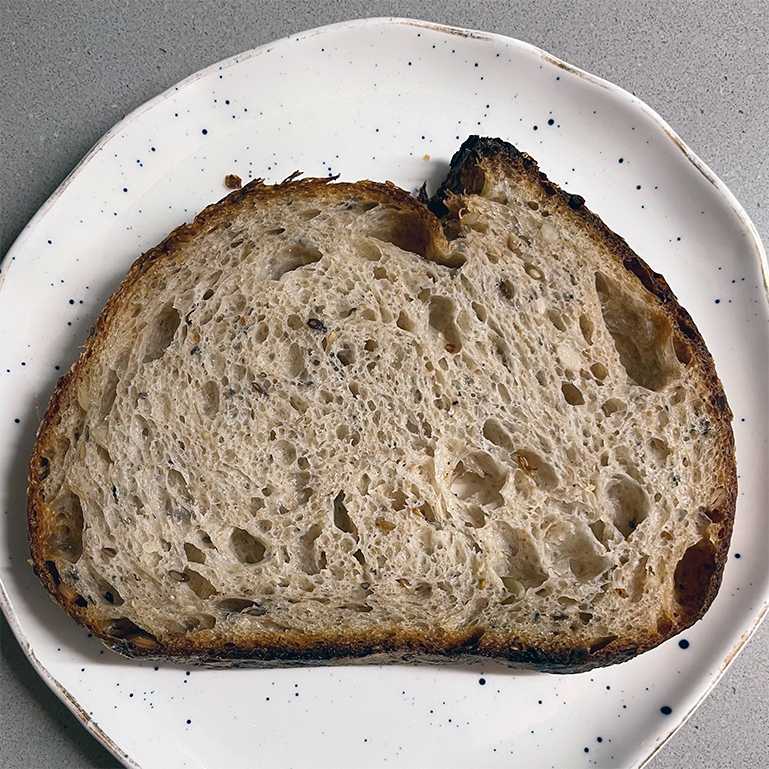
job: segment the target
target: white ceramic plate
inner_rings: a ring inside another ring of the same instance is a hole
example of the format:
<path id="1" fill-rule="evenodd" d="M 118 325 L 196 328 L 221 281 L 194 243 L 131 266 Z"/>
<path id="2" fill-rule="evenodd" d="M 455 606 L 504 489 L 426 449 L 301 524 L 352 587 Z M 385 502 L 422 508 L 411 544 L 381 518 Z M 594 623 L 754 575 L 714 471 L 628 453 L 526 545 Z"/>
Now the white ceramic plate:
<path id="1" fill-rule="evenodd" d="M 675 730 L 710 689 L 766 611 L 769 592 L 767 357 L 769 349 L 768 310 L 762 275 L 766 259 L 754 228 L 731 193 L 650 108 L 623 90 L 510 38 L 397 19 L 373 19 L 316 29 L 249 52 L 196 74 L 132 113 L 99 142 L 24 230 L 3 264 L 0 276 L 0 511 L 0 599 L 13 630 L 38 671 L 85 725 L 129 767 L 174 769 L 208 767 L 280 769 L 287 767 L 528 767 L 639 766 Z M 25 562 L 25 466 L 39 418 L 57 377 L 69 364 L 101 305 L 136 256 L 206 204 L 224 195 L 223 176 L 230 172 L 278 181 L 298 168 L 313 176 L 339 172 L 344 179 L 390 179 L 408 189 L 443 177 L 452 152 L 470 132 L 503 137 L 536 157 L 552 179 L 587 198 L 588 204 L 669 282 L 699 326 L 715 358 L 735 415 L 740 491 L 736 527 L 722 590 L 705 619 L 685 634 L 686 650 L 676 640 L 621 666 L 574 676 L 511 673 L 498 668 L 355 667 L 296 670 L 194 671 L 129 662 L 106 652 L 50 602 Z"/>

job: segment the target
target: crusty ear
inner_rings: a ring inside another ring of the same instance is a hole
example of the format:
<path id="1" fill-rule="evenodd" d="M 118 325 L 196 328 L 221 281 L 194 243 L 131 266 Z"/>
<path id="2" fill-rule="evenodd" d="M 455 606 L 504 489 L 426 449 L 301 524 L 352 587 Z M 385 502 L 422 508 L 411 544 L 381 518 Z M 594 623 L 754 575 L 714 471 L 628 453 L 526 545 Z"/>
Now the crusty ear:
<path id="1" fill-rule="evenodd" d="M 451 159 L 447 177 L 434 194 L 428 204 L 431 210 L 440 217 L 444 217 L 452 208 L 449 201 L 452 195 L 483 195 L 490 185 L 486 175 L 492 172 L 493 165 L 485 161 L 505 159 L 530 163 L 536 167 L 536 163 L 530 157 L 520 152 L 512 145 L 499 139 L 483 138 L 472 134 L 463 143 Z"/>

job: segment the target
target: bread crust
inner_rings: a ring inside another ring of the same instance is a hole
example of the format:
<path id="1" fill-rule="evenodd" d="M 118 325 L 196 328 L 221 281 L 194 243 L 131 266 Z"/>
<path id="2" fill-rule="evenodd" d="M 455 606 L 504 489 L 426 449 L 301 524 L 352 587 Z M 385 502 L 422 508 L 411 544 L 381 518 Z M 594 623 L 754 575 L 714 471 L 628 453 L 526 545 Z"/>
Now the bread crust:
<path id="1" fill-rule="evenodd" d="M 690 316 L 678 303 L 663 277 L 654 272 L 576 196 L 566 194 L 539 172 L 535 161 L 501 140 L 470 137 L 453 158 L 448 178 L 427 207 L 396 186 L 368 181 L 329 184 L 330 179 L 290 179 L 272 187 L 257 179 L 203 210 L 191 223 L 180 226 L 154 248 L 139 257 L 104 308 L 71 370 L 58 382 L 40 426 L 28 471 L 28 526 L 33 569 L 53 598 L 75 619 L 120 654 L 133 657 L 173 659 L 187 664 L 273 666 L 374 662 L 463 662 L 492 659 L 506 664 L 553 672 L 577 672 L 623 661 L 660 643 L 699 619 L 716 596 L 727 554 L 736 501 L 736 473 L 730 411 L 711 358 Z M 128 637 L 117 638 L 95 608 L 80 604 L 75 589 L 62 584 L 54 563 L 46 559 L 46 543 L 55 515 L 43 497 L 41 485 L 47 470 L 45 457 L 55 437 L 57 424 L 75 396 L 77 383 L 86 377 L 92 360 L 99 354 L 110 331 L 120 324 L 121 313 L 139 284 L 158 265 L 183 258 L 183 245 L 208 229 L 232 218 L 246 207 L 259 205 L 277 196 L 335 199 L 353 195 L 364 201 L 390 204 L 416 214 L 427 226 L 439 251 L 447 245 L 439 217 L 448 215 L 444 201 L 449 195 L 466 193 L 469 169 L 483 165 L 527 181 L 556 204 L 591 237 L 607 245 L 635 283 L 652 294 L 694 351 L 692 366 L 722 440 L 723 461 L 718 481 L 724 488 L 724 503 L 714 530 L 715 570 L 705 584 L 700 608 L 689 616 L 677 618 L 656 633 L 632 638 L 619 638 L 588 648 L 571 646 L 567 639 L 555 638 L 545 644 L 528 639 L 503 636 L 483 627 L 472 627 L 459 632 L 414 632 L 395 627 L 365 633 L 345 631 L 329 634 L 259 632 L 224 638 L 203 632 L 162 642 L 146 633 L 128 633 Z"/>

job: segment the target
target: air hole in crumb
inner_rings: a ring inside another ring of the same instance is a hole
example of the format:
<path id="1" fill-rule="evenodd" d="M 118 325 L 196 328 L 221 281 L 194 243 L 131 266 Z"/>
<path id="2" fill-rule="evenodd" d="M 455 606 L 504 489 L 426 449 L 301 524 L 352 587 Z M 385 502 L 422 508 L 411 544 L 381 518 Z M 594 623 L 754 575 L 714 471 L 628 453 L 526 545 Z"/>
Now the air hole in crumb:
<path id="1" fill-rule="evenodd" d="M 465 523 L 474 528 L 483 528 L 486 524 L 486 515 L 481 507 L 477 505 L 469 505 L 464 508 Z"/>
<path id="2" fill-rule="evenodd" d="M 673 346 L 675 354 L 679 362 L 684 365 L 688 365 L 692 359 L 692 351 L 690 346 L 677 334 L 673 334 Z"/>
<path id="3" fill-rule="evenodd" d="M 498 287 L 501 294 L 508 302 L 513 301 L 515 294 L 515 289 L 513 283 L 508 279 L 504 279 L 499 282 Z"/>
<path id="4" fill-rule="evenodd" d="M 286 440 L 280 439 L 282 440 L 277 440 L 272 448 L 272 453 L 271 457 L 273 461 L 288 467 L 294 464 L 296 460 L 296 450 L 293 444 Z"/>
<path id="5" fill-rule="evenodd" d="M 358 256 L 365 260 L 374 262 L 379 260 L 382 256 L 381 249 L 372 242 L 366 239 L 362 239 L 354 242 L 354 249 Z"/>
<path id="6" fill-rule="evenodd" d="M 99 575 L 94 573 L 94 580 L 98 587 L 100 593 L 105 601 L 110 604 L 116 606 L 124 605 L 124 600 L 115 586 L 108 582 Z"/>
<path id="7" fill-rule="evenodd" d="M 230 543 L 235 556 L 241 563 L 249 565 L 260 563 L 264 558 L 266 550 L 265 544 L 247 531 L 236 527 L 232 531 L 230 538 Z"/>
<path id="8" fill-rule="evenodd" d="M 557 310 L 549 309 L 547 313 L 548 318 L 555 328 L 562 332 L 566 332 L 566 325 L 562 316 Z"/>
<path id="9" fill-rule="evenodd" d="M 257 324 L 255 331 L 255 341 L 260 344 L 264 342 L 267 338 L 269 334 L 269 325 L 265 322 L 261 322 Z"/>
<path id="10" fill-rule="evenodd" d="M 586 314 L 581 314 L 579 318 L 579 324 L 580 330 L 585 341 L 589 345 L 593 343 L 594 326 L 592 321 Z"/>
<path id="11" fill-rule="evenodd" d="M 355 558 L 361 566 L 365 567 L 366 562 L 365 557 L 363 553 L 360 549 L 358 549 L 352 553 L 354 559 Z"/>
<path id="12" fill-rule="evenodd" d="M 520 469 L 533 479 L 537 486 L 546 490 L 551 490 L 556 488 L 558 484 L 558 476 L 554 467 L 549 463 L 539 454 L 533 451 L 532 450 L 517 450 L 514 455 L 516 463 Z"/>
<path id="13" fill-rule="evenodd" d="M 288 273 L 306 266 L 319 262 L 322 258 L 323 254 L 317 247 L 309 243 L 297 242 L 284 249 L 275 256 L 273 261 L 268 268 L 268 277 L 273 280 L 279 280 Z"/>
<path id="14" fill-rule="evenodd" d="M 216 618 L 211 615 L 201 613 L 201 614 L 186 616 L 184 619 L 184 626 L 188 632 L 211 629 L 216 625 Z"/>
<path id="15" fill-rule="evenodd" d="M 575 406 L 584 405 L 585 401 L 582 393 L 575 385 L 570 382 L 563 382 L 561 387 L 564 398 L 569 405 Z"/>
<path id="16" fill-rule="evenodd" d="M 354 540 L 358 542 L 358 530 L 354 523 L 350 517 L 347 509 L 344 503 L 345 495 L 344 491 L 340 491 L 333 500 L 333 520 L 334 524 L 340 531 L 351 534 Z"/>
<path id="17" fill-rule="evenodd" d="M 457 463 L 453 471 L 450 486 L 452 493 L 461 500 L 473 502 L 477 504 L 498 507 L 502 505 L 504 501 L 500 492 L 506 481 L 506 474 L 489 454 L 482 452 L 476 452 Z"/>
<path id="18" fill-rule="evenodd" d="M 611 506 L 614 524 L 627 540 L 646 518 L 649 512 L 649 502 L 646 493 L 638 483 L 629 477 L 625 476 L 620 476 L 610 483 L 606 492 Z"/>
<path id="19" fill-rule="evenodd" d="M 113 638 L 132 641 L 141 648 L 152 648 L 157 645 L 157 639 L 135 623 L 126 617 L 112 619 L 105 629 L 106 634 Z"/>
<path id="20" fill-rule="evenodd" d="M 472 307 L 477 318 L 481 322 L 485 322 L 488 316 L 487 310 L 485 306 L 477 302 L 473 301 L 472 303 Z"/>
<path id="21" fill-rule="evenodd" d="M 396 529 L 396 524 L 386 519 L 380 517 L 375 519 L 375 524 L 378 529 L 386 534 L 388 534 Z"/>
<path id="22" fill-rule="evenodd" d="M 206 600 L 217 592 L 212 583 L 206 578 L 198 572 L 186 567 L 183 573 L 184 582 L 201 600 Z"/>
<path id="23" fill-rule="evenodd" d="M 671 341 L 672 325 L 661 309 L 644 298 L 633 296 L 623 291 L 611 280 L 601 273 L 595 273 L 595 284 L 605 325 L 612 337 L 621 362 L 629 378 L 642 387 L 654 391 L 663 390 L 679 373 L 679 364 L 675 357 Z"/>
<path id="24" fill-rule="evenodd" d="M 344 343 L 336 352 L 336 357 L 343 366 L 348 366 L 354 363 L 356 359 L 356 354 L 354 348 L 348 344 Z"/>
<path id="25" fill-rule="evenodd" d="M 366 230 L 367 235 L 380 241 L 394 245 L 404 251 L 426 257 L 432 240 L 432 233 L 421 218 L 415 214 L 398 212 L 386 207 L 381 207 L 369 215 Z"/>
<path id="26" fill-rule="evenodd" d="M 154 318 L 146 332 L 143 360 L 146 363 L 159 359 L 171 344 L 181 321 L 180 313 L 171 305 L 166 305 Z"/>
<path id="27" fill-rule="evenodd" d="M 204 553 L 192 543 L 186 542 L 184 544 L 184 549 L 187 560 L 192 563 L 204 564 L 206 561 L 206 557 Z"/>
<path id="28" fill-rule="evenodd" d="M 288 376 L 291 378 L 298 378 L 304 372 L 305 366 L 304 352 L 300 346 L 296 343 L 292 343 L 289 347 L 288 351 L 286 368 Z"/>
<path id="29" fill-rule="evenodd" d="M 212 417 L 218 413 L 219 409 L 219 386 L 215 381 L 210 380 L 204 383 L 202 390 L 203 402 L 203 408 L 204 414 L 208 417 Z"/>
<path id="30" fill-rule="evenodd" d="M 528 532 L 520 528 L 514 528 L 502 521 L 496 521 L 491 525 L 501 544 L 500 555 L 493 567 L 505 585 L 506 580 L 513 580 L 521 585 L 525 589 L 538 587 L 544 583 L 547 578 L 534 542 Z"/>
<path id="31" fill-rule="evenodd" d="M 445 349 L 452 354 L 459 352 L 462 347 L 461 334 L 455 322 L 455 316 L 456 308 L 453 300 L 439 295 L 430 296 L 429 309 L 429 326 L 443 338 Z"/>
<path id="32" fill-rule="evenodd" d="M 607 417 L 618 412 L 622 412 L 626 410 L 626 405 L 624 401 L 615 398 L 611 398 L 602 403 L 602 410 Z"/>
<path id="33" fill-rule="evenodd" d="M 667 443 L 662 439 L 653 436 L 649 441 L 649 446 L 653 456 L 658 464 L 664 464 L 671 451 Z"/>
<path id="34" fill-rule="evenodd" d="M 502 602 L 503 605 L 509 605 L 518 601 L 525 595 L 525 588 L 519 580 L 511 576 L 502 576 L 501 580 L 506 590 L 509 594 Z"/>
<path id="35" fill-rule="evenodd" d="M 267 612 L 261 609 L 253 600 L 241 598 L 228 598 L 217 601 L 217 608 L 227 613 L 239 613 L 256 614 L 256 617 Z M 256 612 L 252 611 L 256 608 Z"/>
<path id="36" fill-rule="evenodd" d="M 50 505 L 54 515 L 47 543 L 48 549 L 51 555 L 75 563 L 80 559 L 83 551 L 83 537 L 84 521 L 83 510 L 80 499 L 74 492 L 64 491 Z"/>
<path id="37" fill-rule="evenodd" d="M 415 328 L 415 325 L 413 320 L 410 316 L 405 310 L 401 310 L 398 316 L 396 321 L 396 325 L 401 329 L 408 332 L 413 332 Z"/>
<path id="38" fill-rule="evenodd" d="M 512 449 L 512 440 L 508 431 L 504 428 L 500 422 L 493 418 L 490 418 L 485 421 L 482 429 L 482 433 L 485 438 L 498 447 L 510 450 Z"/>
<path id="39" fill-rule="evenodd" d="M 303 414 L 308 410 L 309 406 L 308 402 L 301 397 L 295 394 L 289 395 L 289 403 L 294 410 L 301 414 Z"/>
<path id="40" fill-rule="evenodd" d="M 704 538 L 687 549 L 675 568 L 674 577 L 674 586 L 676 599 L 686 617 L 694 617 L 699 615 L 709 595 L 712 581 L 716 571 L 716 554 L 715 547 L 709 539 Z"/>
<path id="41" fill-rule="evenodd" d="M 604 521 L 599 519 L 590 523 L 589 527 L 596 540 L 600 543 L 607 549 L 609 549 L 611 538 L 611 531 Z"/>
<path id="42" fill-rule="evenodd" d="M 526 263 L 524 266 L 525 272 L 533 279 L 538 281 L 542 281 L 544 279 L 544 275 L 542 271 L 532 263 Z"/>

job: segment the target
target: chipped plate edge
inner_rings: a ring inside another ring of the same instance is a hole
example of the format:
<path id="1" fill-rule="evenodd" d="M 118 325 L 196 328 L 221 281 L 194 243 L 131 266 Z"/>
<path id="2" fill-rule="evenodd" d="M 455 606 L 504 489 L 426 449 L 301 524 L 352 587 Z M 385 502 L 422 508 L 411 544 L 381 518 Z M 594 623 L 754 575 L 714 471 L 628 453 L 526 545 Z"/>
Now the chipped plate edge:
<path id="1" fill-rule="evenodd" d="M 534 45 L 510 36 L 409 18 L 395 17 L 372 17 L 329 24 L 292 34 L 214 63 L 188 76 L 130 112 L 102 136 L 81 159 L 24 227 L 0 262 L 7 266 L 13 263 L 10 259 L 44 215 L 62 195 L 78 172 L 120 132 L 149 109 L 171 97 L 182 88 L 224 67 L 236 65 L 266 52 L 275 45 L 294 39 L 304 39 L 328 32 L 366 26 L 389 25 L 411 26 L 483 41 L 500 40 L 536 55 L 546 64 L 576 75 L 592 85 L 608 91 L 649 117 L 694 167 L 720 194 L 744 230 L 760 265 L 765 299 L 769 304 L 769 261 L 759 233 L 744 208 L 726 185 L 659 114 L 641 99 L 611 82 L 567 62 Z M 83 711 L 78 702 L 38 659 L 25 635 L 0 576 L 0 607 L 15 637 L 34 669 L 80 723 L 119 761 L 129 769 L 141 769 L 140 765 L 101 729 L 95 721 Z M 709 682 L 697 700 L 678 722 L 653 748 L 650 753 L 628 769 L 642 769 L 688 720 L 713 690 L 769 613 L 769 590 L 765 591 L 763 602 L 750 620 L 750 627 L 741 634 L 726 656 L 717 674 Z M 6 269 L 0 276 L 0 292 L 11 270 Z"/>

